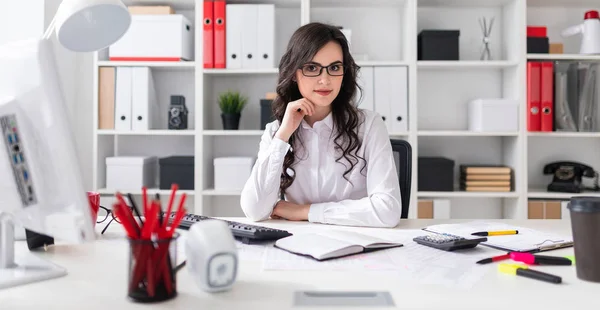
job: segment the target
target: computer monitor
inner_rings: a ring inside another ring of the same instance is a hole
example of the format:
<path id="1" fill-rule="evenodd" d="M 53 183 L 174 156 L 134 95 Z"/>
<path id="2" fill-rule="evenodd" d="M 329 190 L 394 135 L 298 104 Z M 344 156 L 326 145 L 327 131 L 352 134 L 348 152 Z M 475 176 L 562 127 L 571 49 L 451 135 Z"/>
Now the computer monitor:
<path id="1" fill-rule="evenodd" d="M 14 247 L 14 224 L 18 223 L 26 229 L 70 243 L 80 243 L 96 239 L 90 207 L 83 185 L 68 119 L 68 112 L 65 105 L 57 71 L 52 43 L 48 40 L 32 39 L 0 45 L 0 289 L 55 278 L 66 275 L 66 269 L 41 259 L 25 247 Z"/>

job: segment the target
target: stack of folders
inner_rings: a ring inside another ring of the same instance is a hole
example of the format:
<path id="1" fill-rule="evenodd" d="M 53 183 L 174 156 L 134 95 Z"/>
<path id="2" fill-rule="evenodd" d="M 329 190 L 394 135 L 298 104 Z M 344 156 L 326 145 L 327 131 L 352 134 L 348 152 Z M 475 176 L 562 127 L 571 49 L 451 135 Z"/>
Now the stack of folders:
<path id="1" fill-rule="evenodd" d="M 554 131 L 583 132 L 598 132 L 598 85 L 599 64 L 594 62 L 568 61 L 528 61 L 527 66 L 527 127 L 529 132 L 550 132 Z"/>
<path id="2" fill-rule="evenodd" d="M 465 191 L 476 191 L 507 192 L 511 191 L 513 174 L 511 168 L 506 166 L 490 165 L 460 165 L 460 190 Z"/>
<path id="3" fill-rule="evenodd" d="M 229 69 L 252 68 L 274 68 L 276 64 L 274 54 L 275 20 L 275 6 L 271 4 L 230 4 L 223 0 L 204 0 L 204 21 L 203 28 L 204 68 L 225 68 Z"/>
<path id="4" fill-rule="evenodd" d="M 152 73 L 149 67 L 99 67 L 99 74 L 98 103 L 98 129 L 105 130 L 132 131 L 145 131 L 158 128 L 160 123 L 158 104 Z"/>
<path id="5" fill-rule="evenodd" d="M 598 105 L 598 85 L 599 64 L 592 62 L 566 61 L 558 61 L 554 63 L 554 119 L 556 131 L 585 132 L 593 132 L 598 131 L 597 109 Z"/>

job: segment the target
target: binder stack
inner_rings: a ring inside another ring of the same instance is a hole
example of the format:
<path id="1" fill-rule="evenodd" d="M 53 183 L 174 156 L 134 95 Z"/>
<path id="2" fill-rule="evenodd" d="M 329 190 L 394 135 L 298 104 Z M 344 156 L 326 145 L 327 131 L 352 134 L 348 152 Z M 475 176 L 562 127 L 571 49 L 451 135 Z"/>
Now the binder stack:
<path id="1" fill-rule="evenodd" d="M 460 191 L 487 192 L 510 192 L 512 188 L 513 175 L 512 168 L 507 166 L 491 165 L 460 165 L 459 169 L 460 173 Z"/>

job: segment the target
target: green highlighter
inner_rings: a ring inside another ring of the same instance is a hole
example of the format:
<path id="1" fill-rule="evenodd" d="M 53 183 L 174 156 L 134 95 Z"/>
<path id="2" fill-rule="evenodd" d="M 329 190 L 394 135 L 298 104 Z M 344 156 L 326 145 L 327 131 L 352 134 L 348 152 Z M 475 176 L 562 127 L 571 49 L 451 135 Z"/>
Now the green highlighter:
<path id="1" fill-rule="evenodd" d="M 568 255 L 570 256 L 566 256 L 564 257 L 568 259 L 571 260 L 572 264 L 575 265 L 575 256 L 573 255 Z"/>

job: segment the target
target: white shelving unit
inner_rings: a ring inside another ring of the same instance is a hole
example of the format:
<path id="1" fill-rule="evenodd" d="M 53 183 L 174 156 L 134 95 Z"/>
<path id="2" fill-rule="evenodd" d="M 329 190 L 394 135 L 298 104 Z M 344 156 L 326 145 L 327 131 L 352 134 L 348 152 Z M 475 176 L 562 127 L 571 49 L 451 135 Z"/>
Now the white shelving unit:
<path id="1" fill-rule="evenodd" d="M 391 137 L 408 140 L 413 148 L 413 169 L 410 218 L 416 217 L 417 201 L 421 199 L 450 199 L 452 218 L 527 218 L 527 199 L 567 199 L 573 195 L 562 193 L 549 193 L 543 190 L 552 178 L 542 173 L 543 165 L 551 161 L 566 160 L 580 161 L 600 170 L 600 133 L 534 133 L 526 131 L 526 62 L 533 59 L 580 60 L 600 60 L 600 56 L 578 55 L 579 37 L 562 38 L 559 33 L 566 27 L 580 23 L 586 10 L 600 8 L 597 0 L 258 0 L 232 0 L 227 3 L 273 3 L 276 7 L 275 57 L 280 58 L 293 31 L 298 27 L 309 22 L 318 21 L 339 25 L 352 29 L 352 50 L 355 55 L 368 55 L 368 60 L 357 61 L 360 66 L 404 66 L 408 67 L 409 95 L 408 132 L 390 132 Z M 242 215 L 239 205 L 239 191 L 219 191 L 213 189 L 213 158 L 220 156 L 256 156 L 261 135 L 259 98 L 275 90 L 278 68 L 250 69 L 203 69 L 202 34 L 198 25 L 203 15 L 202 0 L 172 0 L 159 3 L 169 3 L 195 24 L 195 61 L 178 63 L 158 62 L 109 62 L 104 51 L 96 54 L 94 72 L 94 128 L 97 128 L 98 68 L 104 66 L 148 66 L 152 68 L 162 109 L 166 110 L 169 94 L 183 94 L 190 109 L 190 130 L 179 132 L 162 129 L 145 132 L 121 132 L 108 130 L 93 130 L 94 187 L 109 196 L 111 191 L 103 190 L 105 174 L 104 160 L 107 156 L 137 154 L 162 156 L 175 155 L 195 155 L 195 190 L 189 191 L 188 208 L 191 212 L 213 216 Z M 418 161 L 419 156 L 442 156 L 455 160 L 455 180 L 459 164 L 504 164 L 514 168 L 514 192 L 427 192 L 418 190 Z M 518 132 L 475 133 L 467 130 L 467 101 L 480 97 L 515 98 L 519 104 L 520 117 Z M 417 61 L 417 34 L 423 29 L 460 29 L 460 61 Z M 249 103 L 243 112 L 239 131 L 223 131 L 216 99 L 219 93 L 229 89 L 237 89 L 249 98 Z M 547 25 L 550 41 L 564 43 L 565 54 L 527 54 L 526 45 L 526 25 Z M 482 35 L 477 18 L 494 16 L 495 20 L 491 35 L 492 61 L 479 61 Z M 154 2 L 133 0 L 126 3 L 149 4 Z M 153 190 L 162 195 L 169 191 Z"/>

